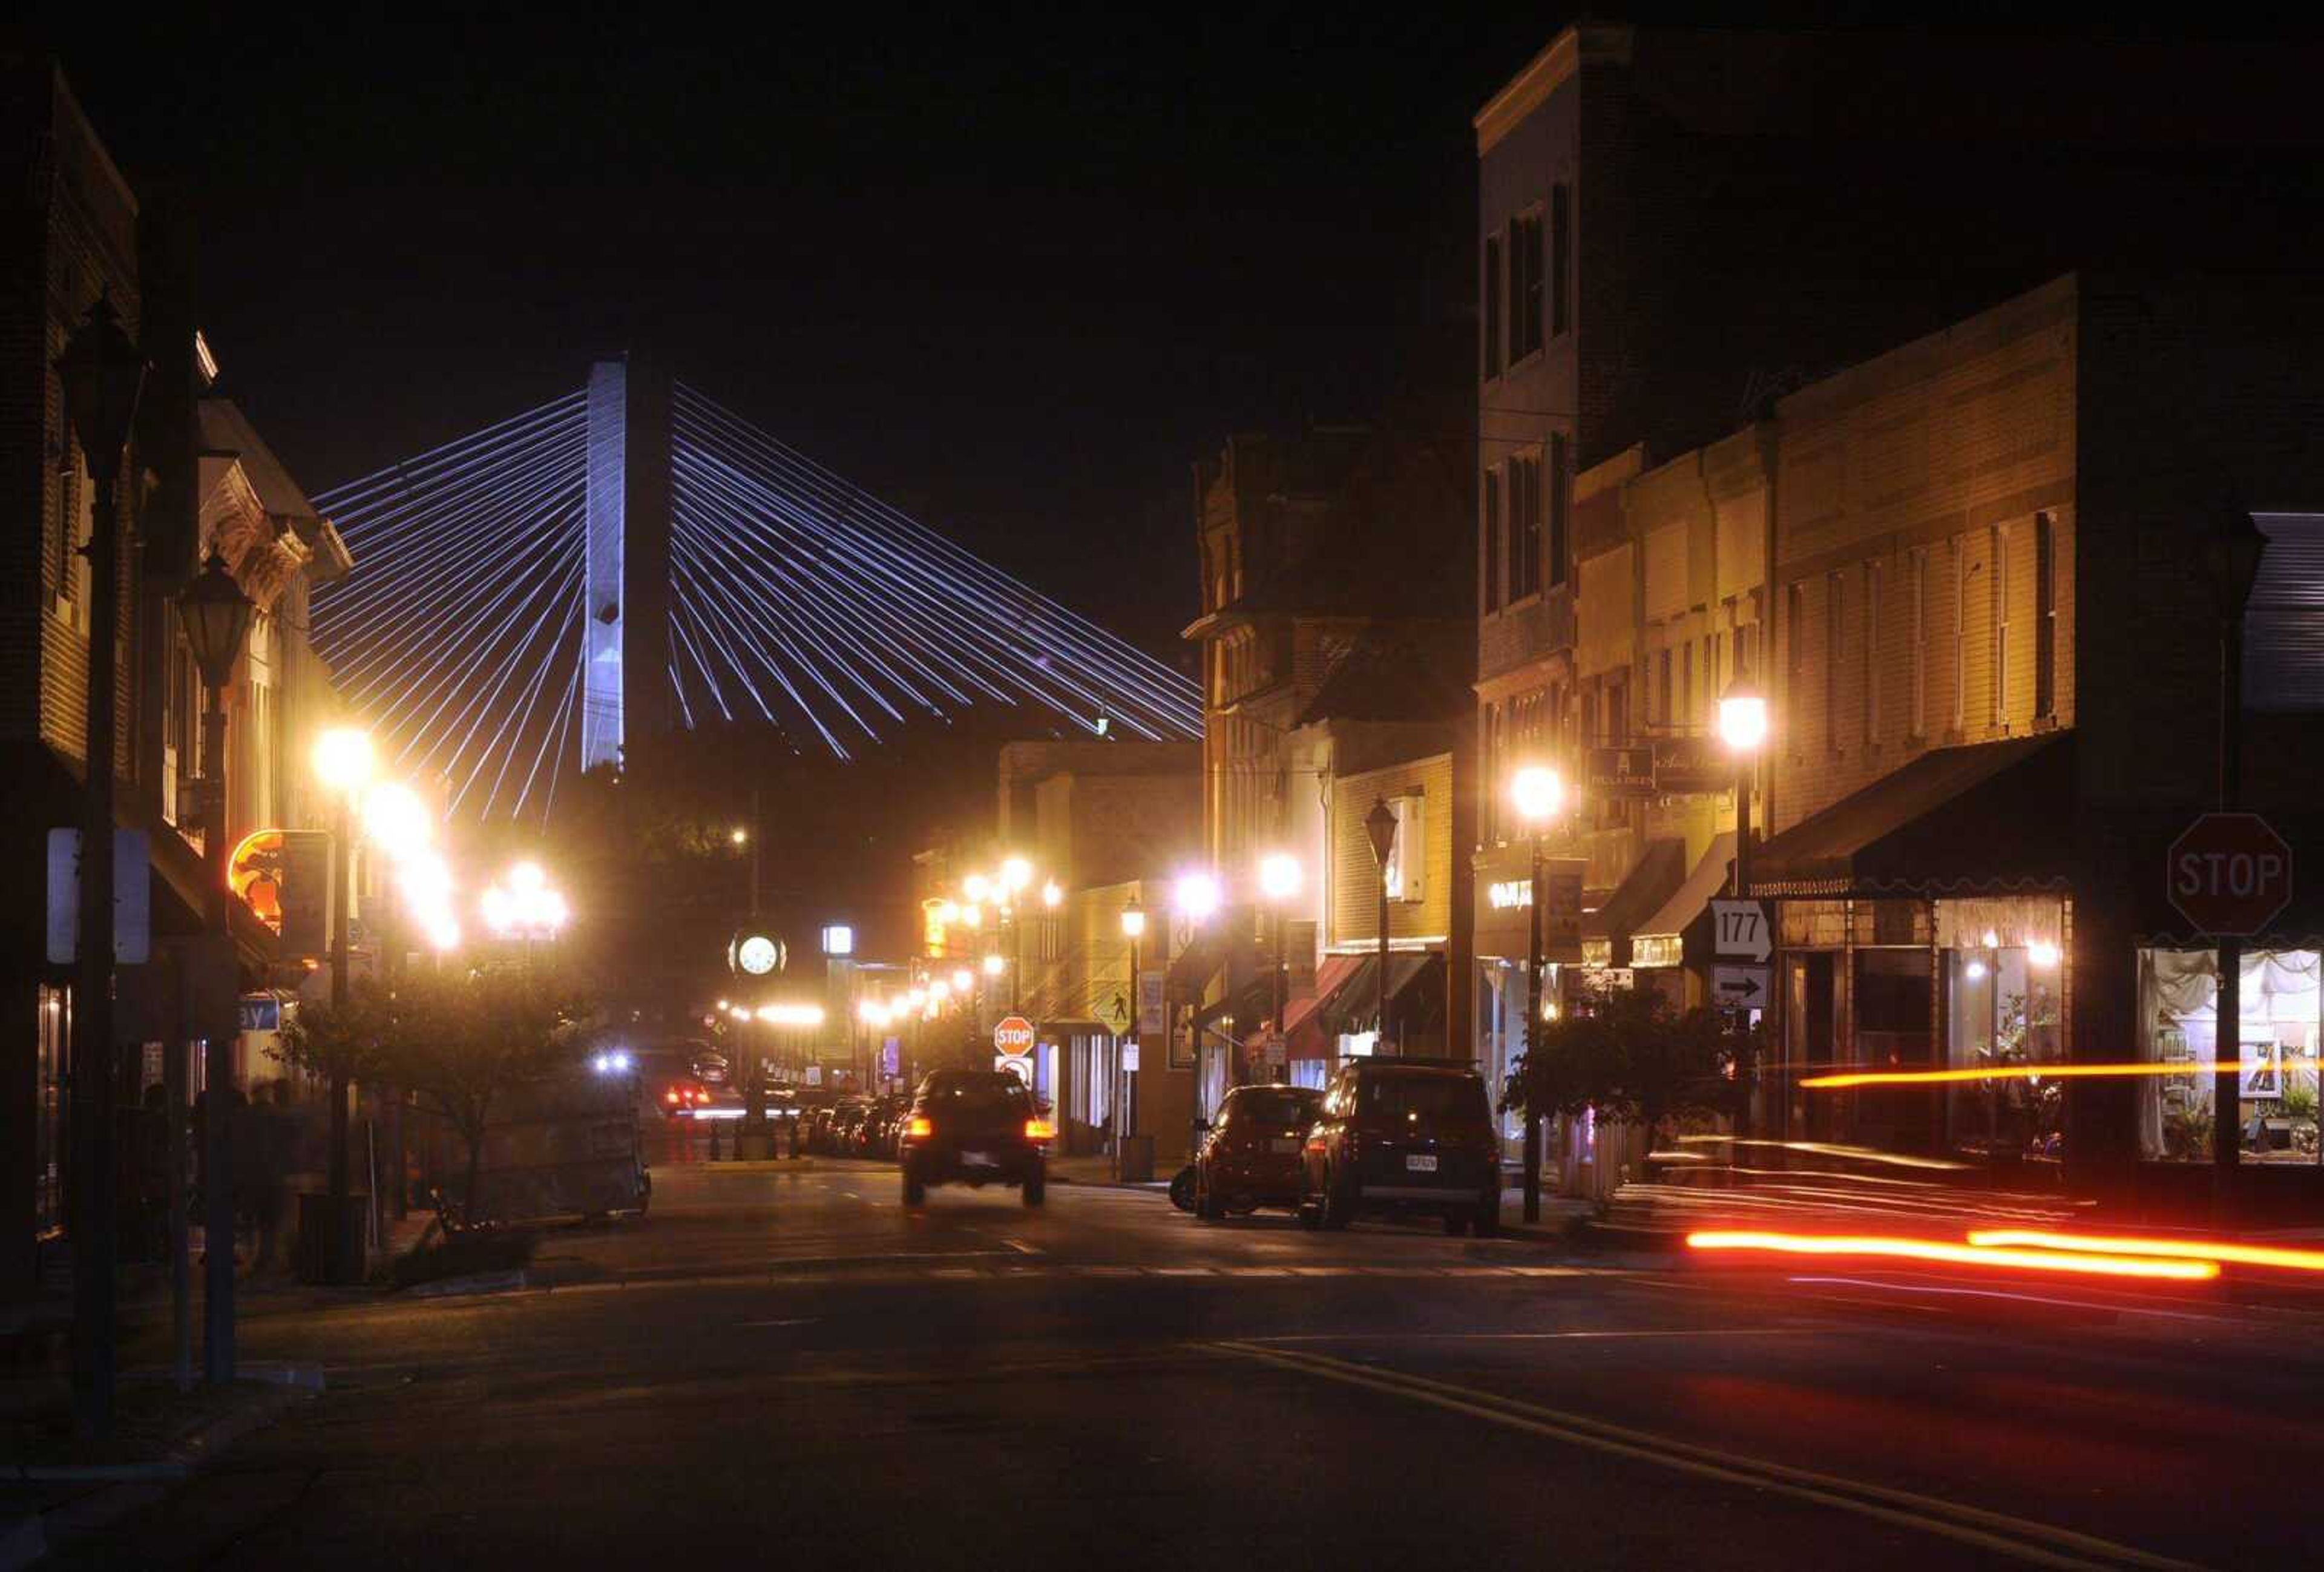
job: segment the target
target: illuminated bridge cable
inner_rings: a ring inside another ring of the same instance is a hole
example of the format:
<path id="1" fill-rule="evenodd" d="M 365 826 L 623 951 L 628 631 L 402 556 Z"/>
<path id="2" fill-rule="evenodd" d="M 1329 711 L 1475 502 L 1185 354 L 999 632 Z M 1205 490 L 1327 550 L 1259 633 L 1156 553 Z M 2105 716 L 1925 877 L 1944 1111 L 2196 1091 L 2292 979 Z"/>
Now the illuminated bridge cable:
<path id="1" fill-rule="evenodd" d="M 1176 673 L 679 383 L 671 388 L 666 648 L 640 653 L 660 664 L 682 725 L 752 717 L 776 727 L 790 748 L 846 759 L 918 714 L 948 722 L 982 705 L 1015 707 L 1092 733 L 1102 716 L 1122 737 L 1194 738 L 1202 721 L 1194 686 Z M 563 776 L 581 768 L 584 706 L 598 703 L 583 674 L 591 610 L 583 570 L 593 436 L 591 393 L 582 389 L 316 495 L 356 556 L 357 572 L 314 594 L 314 639 L 350 702 L 381 734 L 383 749 L 403 764 L 438 773 L 460 811 L 487 817 L 546 815 Z"/>

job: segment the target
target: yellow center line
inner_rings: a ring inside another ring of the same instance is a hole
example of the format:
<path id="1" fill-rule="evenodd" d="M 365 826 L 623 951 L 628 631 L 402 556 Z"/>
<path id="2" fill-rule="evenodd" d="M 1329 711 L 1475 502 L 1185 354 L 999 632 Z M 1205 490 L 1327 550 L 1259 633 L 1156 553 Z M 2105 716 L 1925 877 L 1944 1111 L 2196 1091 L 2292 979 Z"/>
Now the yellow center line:
<path id="1" fill-rule="evenodd" d="M 2035 1565 L 2077 1569 L 2136 1567 L 2164 1572 L 2197 1572 L 2197 1566 L 2080 1532 L 1910 1492 L 1751 1457 L 1399 1372 L 1360 1365 L 1324 1355 L 1238 1341 L 1222 1341 L 1205 1345 L 1218 1352 L 1407 1399 L 1514 1429 L 1687 1474 L 1794 1497 L 1979 1547 Z"/>

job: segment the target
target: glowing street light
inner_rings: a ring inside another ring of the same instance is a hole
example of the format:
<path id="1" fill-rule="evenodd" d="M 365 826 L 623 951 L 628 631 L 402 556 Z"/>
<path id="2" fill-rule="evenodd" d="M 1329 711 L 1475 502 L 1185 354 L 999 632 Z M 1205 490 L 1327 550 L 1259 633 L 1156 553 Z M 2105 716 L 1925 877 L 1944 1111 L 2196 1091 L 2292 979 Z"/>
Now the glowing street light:
<path id="1" fill-rule="evenodd" d="M 1510 793 L 1512 803 L 1520 818 L 1537 833 L 1554 820 L 1563 806 L 1564 788 L 1561 773 L 1549 766 L 1536 764 L 1518 769 L 1511 778 Z"/>
<path id="2" fill-rule="evenodd" d="M 396 861 L 402 861 L 423 852 L 433 839 L 434 818 L 418 793 L 401 782 L 390 781 L 378 784 L 364 794 L 362 809 L 365 838 Z"/>
<path id="3" fill-rule="evenodd" d="M 351 795 L 360 791 L 371 779 L 376 763 L 369 733 L 356 727 L 335 727 L 319 734 L 310 759 L 318 781 L 336 794 Z"/>
<path id="4" fill-rule="evenodd" d="M 731 829 L 729 835 L 730 844 L 738 847 L 747 845 L 750 837 L 748 829 L 738 825 Z"/>
<path id="5" fill-rule="evenodd" d="M 1735 890 L 1738 898 L 1748 896 L 1748 859 L 1751 838 L 1752 788 L 1757 756 L 1769 734 L 1770 725 L 1766 698 L 1747 674 L 1739 672 L 1718 702 L 1718 732 L 1737 762 Z"/>
<path id="6" fill-rule="evenodd" d="M 997 978 L 1006 970 L 1007 965 L 1005 957 L 997 952 L 987 953 L 982 961 L 982 969 L 985 976 Z"/>
<path id="7" fill-rule="evenodd" d="M 1035 872 L 1029 861 L 1020 855 L 1011 855 L 1003 860 L 1001 870 L 1001 882 L 1006 890 L 1012 895 L 1028 886 Z"/>
<path id="8" fill-rule="evenodd" d="M 1556 1006 L 1547 987 L 1543 934 L 1545 883 L 1544 839 L 1564 805 L 1564 783 L 1558 770 L 1537 763 L 1519 768 L 1511 778 L 1509 790 L 1512 805 L 1528 830 L 1531 845 L 1530 883 L 1528 888 L 1529 921 L 1528 980 L 1536 998 L 1536 1009 L 1528 1012 L 1523 1043 L 1529 1053 L 1539 1041 L 1534 1021 L 1555 1021 Z M 1523 1152 L 1522 1216 L 1528 1223 L 1538 1221 L 1540 1214 L 1540 1168 L 1544 1131 L 1540 1116 L 1529 1111 L 1525 1121 Z"/>
<path id="9" fill-rule="evenodd" d="M 965 966 L 955 968 L 951 976 L 952 986 L 955 992 L 965 994 L 973 988 L 974 982 L 974 973 Z"/>
<path id="10" fill-rule="evenodd" d="M 963 880 L 963 891 L 968 903 L 973 907 L 983 903 L 991 893 L 992 886 L 989 877 L 980 873 L 971 873 Z"/>
<path id="11" fill-rule="evenodd" d="M 503 883 L 487 887 L 480 900 L 480 911 L 488 928 L 501 939 L 553 939 L 570 919 L 569 908 L 563 894 L 549 885 L 546 874 L 538 864 L 527 860 L 510 868 Z"/>
<path id="12" fill-rule="evenodd" d="M 1298 859 L 1286 853 L 1274 853 L 1262 858 L 1258 871 L 1261 892 L 1271 902 L 1284 902 L 1297 894 L 1303 883 L 1303 871 Z"/>
<path id="13" fill-rule="evenodd" d="M 1142 938 L 1146 928 L 1146 913 L 1134 897 L 1124 908 L 1120 915 L 1121 931 L 1125 937 L 1134 940 Z"/>
<path id="14" fill-rule="evenodd" d="M 1273 911 L 1272 1008 L 1270 1031 L 1283 1048 L 1283 1075 L 1287 1082 L 1290 1068 L 1288 1043 L 1285 1024 L 1287 1011 L 1288 958 L 1286 948 L 1286 907 L 1299 892 L 1303 881 L 1303 870 L 1297 857 L 1279 851 L 1262 857 L 1258 870 L 1260 892 Z"/>
<path id="15" fill-rule="evenodd" d="M 1221 894 L 1218 880 L 1208 873 L 1191 873 L 1178 877 L 1175 888 L 1175 907 L 1179 915 L 1198 923 L 1205 920 L 1216 912 L 1221 903 Z"/>
<path id="16" fill-rule="evenodd" d="M 1064 892 L 1059 884 L 1053 879 L 1045 883 L 1042 891 L 1042 900 L 1045 907 L 1054 910 L 1063 902 Z"/>

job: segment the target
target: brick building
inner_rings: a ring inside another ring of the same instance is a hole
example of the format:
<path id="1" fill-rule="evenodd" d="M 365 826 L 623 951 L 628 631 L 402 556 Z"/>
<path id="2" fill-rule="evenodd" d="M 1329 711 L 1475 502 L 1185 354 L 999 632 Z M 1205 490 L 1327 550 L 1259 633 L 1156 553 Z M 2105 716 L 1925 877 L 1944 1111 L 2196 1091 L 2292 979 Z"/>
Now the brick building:
<path id="1" fill-rule="evenodd" d="M 2310 782 L 2324 759 L 2314 606 L 2324 595 L 2324 485 L 2302 455 L 2322 390 L 2301 347 L 2324 342 L 2324 294 L 2301 281 L 2070 275 L 1785 398 L 1779 406 L 1771 580 L 1779 595 L 1768 841 L 1752 868 L 1753 892 L 1776 898 L 1780 1065 L 1770 1068 L 1759 1116 L 1796 1135 L 2081 1168 L 2093 1180 L 2171 1197 L 2177 1170 L 2212 1159 L 2213 1087 L 2194 1071 L 2060 1088 L 2002 1080 L 1824 1094 L 1798 1088 L 1806 1066 L 1963 1069 L 1989 1065 L 2233 1059 L 2210 1016 L 2215 957 L 2170 910 L 2163 877 L 2168 843 L 2215 799 L 2218 773 L 2220 628 L 2204 552 L 2223 511 L 2243 497 L 2271 537 L 2248 656 L 2246 807 L 2265 813 L 2295 846 L 2320 844 Z M 2316 1193 L 2317 958 L 2324 903 L 2298 893 L 2246 960 L 2244 1102 L 2235 1122 L 2255 1205 Z"/>
<path id="2" fill-rule="evenodd" d="M 1768 632 L 1785 618 L 1766 565 L 1777 501 L 1772 420 L 1783 397 L 2075 269 L 2142 273 L 2281 255 L 2324 232 L 2324 206 L 2306 197 L 2319 132 L 2300 118 L 2301 63 L 2256 51 L 2170 42 L 1957 38 L 1583 26 L 1563 32 L 1479 111 L 1478 674 L 1480 892 L 1504 887 L 1528 853 L 1501 800 L 1513 768 L 1534 759 L 1558 763 L 1582 800 L 1561 847 L 1588 857 L 1585 947 L 1552 960 L 1602 965 L 1667 951 L 1681 889 L 1710 882 L 1704 860 L 1733 829 L 1732 793 L 1656 790 L 1655 750 L 1685 766 L 1711 696 L 1741 668 L 1780 689 L 1793 678 Z M 1762 772 L 1760 812 L 1785 821 L 1847 792 L 1897 758 L 1911 697 L 1865 691 L 1861 670 L 1829 670 L 1813 653 L 1816 636 L 1861 627 L 1868 580 L 1819 569 L 1779 587 L 1806 623 L 1797 677 L 1833 689 L 1811 723 L 1838 730 Z M 2070 540 L 2030 513 L 2000 537 L 1878 568 L 1877 603 L 1904 594 L 1899 576 L 1959 571 L 1990 583 L 1978 551 L 2006 550 L 2013 656 L 2007 718 L 1963 715 L 1964 738 L 2002 724 L 2023 735 L 2077 652 L 2053 626 L 2046 680 L 2029 641 L 2045 586 L 2052 623 L 2074 593 Z M 1480 898 L 1478 1054 L 1505 1060 L 1529 991 L 1508 966 L 1520 923 Z M 1972 596 L 1960 641 L 1968 660 L 1993 643 Z M 1921 702 L 1945 704 L 1944 673 L 1928 673 Z"/>
<path id="3" fill-rule="evenodd" d="M 1194 1007 L 1204 1107 L 1213 1107 L 1228 1085 L 1265 1070 L 1253 1044 L 1285 1040 L 1283 1072 L 1320 1086 L 1323 1067 L 1347 1040 L 1379 1031 L 1377 1005 L 1324 951 L 1368 948 L 1377 932 L 1377 870 L 1347 863 L 1337 826 L 1348 800 L 1338 783 L 1369 770 L 1441 759 L 1434 792 L 1399 792 L 1397 811 L 1434 824 L 1413 841 L 1471 835 L 1472 750 L 1462 696 L 1474 636 L 1464 565 L 1434 546 L 1466 533 L 1469 467 L 1462 444 L 1381 428 L 1316 428 L 1294 437 L 1240 435 L 1197 471 L 1196 531 L 1202 566 L 1202 615 L 1184 634 L 1204 651 L 1204 847 L 1226 896 L 1206 944 L 1189 950 L 1173 985 Z M 1388 1035 L 1443 1041 L 1448 967 L 1400 966 Z M 1418 954 L 1465 947 L 1466 865 L 1438 878 L 1434 899 L 1455 898 L 1460 911 L 1422 919 L 1399 900 L 1391 924 L 1398 943 Z M 1301 869 L 1297 893 L 1272 905 L 1259 897 L 1259 863 L 1270 854 L 1291 856 Z M 1280 1022 L 1274 1019 L 1276 945 L 1294 979 Z M 1465 1021 L 1465 973 L 1453 986 Z M 1334 908 L 1361 891 L 1360 911 Z"/>
<path id="4" fill-rule="evenodd" d="M 248 650 L 227 691 L 231 800 L 220 833 L 234 838 L 262 824 L 307 823 L 290 751 L 328 703 L 327 679 L 305 643 L 305 589 L 313 578 L 346 570 L 346 552 L 233 405 L 208 393 L 217 368 L 199 336 L 189 215 L 167 191 L 141 197 L 120 174 L 51 58 L 0 53 L 0 162 L 10 174 L 0 249 L 0 496 L 7 594 L 0 596 L 0 750 L 15 806 L 0 846 L 0 1298 L 26 1291 L 38 1271 L 37 1241 L 65 1225 L 66 1119 L 72 1079 L 70 970 L 46 962 L 47 830 L 76 824 L 86 769 L 92 487 L 66 419 L 53 362 L 96 300 L 108 300 L 150 362 L 120 488 L 122 564 L 117 665 L 116 811 L 121 827 L 145 831 L 150 850 L 152 929 L 158 958 L 208 924 L 204 837 L 214 832 L 181 813 L 207 705 L 172 603 L 213 546 L 261 609 Z M 202 1057 L 187 1041 L 149 1041 L 115 1058 L 116 1106 L 134 1112 L 170 1053 L 187 1054 L 198 1088 Z M 244 986 L 262 985 L 275 948 L 273 934 L 237 901 L 231 908 Z M 125 997 L 143 985 L 126 966 L 117 986 Z"/>

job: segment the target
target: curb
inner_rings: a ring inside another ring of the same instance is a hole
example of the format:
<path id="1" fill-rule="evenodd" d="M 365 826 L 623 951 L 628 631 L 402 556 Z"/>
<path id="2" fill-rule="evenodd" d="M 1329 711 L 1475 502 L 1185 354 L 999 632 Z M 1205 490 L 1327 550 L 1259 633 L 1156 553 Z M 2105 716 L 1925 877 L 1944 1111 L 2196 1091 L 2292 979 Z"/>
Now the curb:
<path id="1" fill-rule="evenodd" d="M 208 1458 L 247 1433 L 270 1424 L 298 1398 L 286 1396 L 216 1420 L 188 1436 L 162 1458 L 115 1464 L 62 1465 L 20 1465 L 0 1469 L 0 1479 L 29 1483 L 152 1483 L 182 1481 Z M 273 1362 L 248 1372 L 242 1378 L 281 1388 L 287 1393 L 319 1394 L 326 1386 L 321 1366 Z"/>
<path id="2" fill-rule="evenodd" d="M 474 1296 L 521 1290 L 527 1286 L 528 1275 L 523 1268 L 493 1272 L 475 1273 L 414 1284 L 400 1291 L 407 1297 L 426 1298 Z"/>

